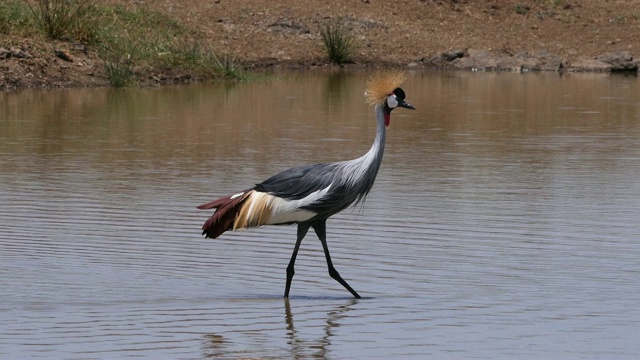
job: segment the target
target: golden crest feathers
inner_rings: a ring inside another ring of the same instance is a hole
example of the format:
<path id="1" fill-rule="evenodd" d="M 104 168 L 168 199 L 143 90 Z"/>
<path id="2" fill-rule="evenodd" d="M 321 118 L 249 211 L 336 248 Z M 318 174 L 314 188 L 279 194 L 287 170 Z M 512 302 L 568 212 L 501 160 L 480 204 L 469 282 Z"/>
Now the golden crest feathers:
<path id="1" fill-rule="evenodd" d="M 404 71 L 393 69 L 377 71 L 367 82 L 365 93 L 366 101 L 371 105 L 376 105 L 383 102 L 386 98 L 389 95 L 405 81 L 407 76 Z"/>

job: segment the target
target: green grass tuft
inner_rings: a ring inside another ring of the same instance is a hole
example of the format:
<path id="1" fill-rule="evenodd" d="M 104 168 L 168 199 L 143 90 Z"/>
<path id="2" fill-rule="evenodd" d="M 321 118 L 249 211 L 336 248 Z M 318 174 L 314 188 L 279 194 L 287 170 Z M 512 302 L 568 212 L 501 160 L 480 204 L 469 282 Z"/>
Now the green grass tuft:
<path id="1" fill-rule="evenodd" d="M 119 43 L 115 42 L 112 44 L 103 44 L 99 52 L 104 65 L 105 72 L 110 83 L 115 87 L 121 87 L 131 85 L 135 83 L 133 67 L 138 54 L 137 48 L 128 42 L 123 42 Z"/>
<path id="2" fill-rule="evenodd" d="M 128 86 L 144 80 L 135 78 L 141 74 L 188 74 L 195 78 L 220 78 L 238 80 L 245 78 L 240 66 L 231 55 L 218 56 L 209 46 L 199 41 L 197 32 L 185 27 L 165 13 L 151 10 L 144 6 L 108 5 L 96 0 L 0 0 L 0 34 L 28 37 L 43 36 L 52 39 L 81 43 L 90 51 L 95 51 L 102 61 L 105 73 L 113 86 Z"/>
<path id="3" fill-rule="evenodd" d="M 354 43 L 353 36 L 341 25 L 327 25 L 321 29 L 321 35 L 327 56 L 330 62 L 336 64 L 342 64 L 351 62 L 351 58 L 354 48 Z"/>
<path id="4" fill-rule="evenodd" d="M 0 34 L 10 34 L 16 32 L 21 32 L 21 29 L 27 29 L 31 27 L 31 14 L 24 2 L 17 0 L 12 1 L 6 1 L 0 2 Z"/>
<path id="5" fill-rule="evenodd" d="M 49 38 L 56 39 L 61 39 L 66 36 L 79 26 L 85 14 L 91 5 L 89 1 L 85 0 L 36 0 L 34 5 L 28 2 L 27 3 L 32 13 L 36 23 Z"/>
<path id="6" fill-rule="evenodd" d="M 214 55 L 213 62 L 215 71 L 222 77 L 229 80 L 242 80 L 246 78 L 240 67 L 233 56 L 229 54 L 224 54 L 221 58 Z"/>

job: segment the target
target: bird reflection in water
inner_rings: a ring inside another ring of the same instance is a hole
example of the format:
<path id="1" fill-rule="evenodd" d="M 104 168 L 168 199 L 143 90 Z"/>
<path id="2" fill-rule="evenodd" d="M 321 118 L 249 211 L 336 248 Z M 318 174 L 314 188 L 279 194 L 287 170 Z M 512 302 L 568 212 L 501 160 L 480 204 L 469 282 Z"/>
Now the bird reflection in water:
<path id="1" fill-rule="evenodd" d="M 339 321 L 346 316 L 346 314 L 359 300 L 355 298 L 351 299 L 346 303 L 336 307 L 327 313 L 324 328 L 324 335 L 319 339 L 312 342 L 301 339 L 294 324 L 294 317 L 291 308 L 289 299 L 285 298 L 284 302 L 285 306 L 285 319 L 287 326 L 287 332 L 288 342 L 291 346 L 291 352 L 292 358 L 297 359 L 306 358 L 305 349 L 317 349 L 316 353 L 311 356 L 315 358 L 325 359 L 328 347 L 331 343 L 331 339 L 334 333 L 335 328 L 339 326 Z"/>
<path id="2" fill-rule="evenodd" d="M 323 331 L 320 337 L 311 339 L 303 337 L 310 332 L 305 327 L 306 320 L 299 319 L 297 327 L 295 322 L 296 308 L 292 306 L 289 299 L 284 298 L 284 324 L 286 328 L 286 338 L 282 340 L 289 346 L 286 350 L 288 358 L 297 359 L 305 359 L 309 358 L 326 359 L 331 341 L 335 331 L 341 324 L 341 319 L 345 318 L 347 314 L 360 300 L 355 298 L 349 299 L 345 302 L 329 308 L 324 317 Z M 267 353 L 269 348 L 261 348 L 257 345 L 251 349 L 244 348 L 244 350 L 238 351 L 231 336 L 223 334 L 204 334 L 203 339 L 203 356 L 207 358 L 222 358 L 233 357 L 248 358 L 277 356 L 279 354 Z M 311 315 L 308 309 L 316 303 L 301 302 L 297 310 L 299 318 L 303 312 L 306 319 L 310 318 L 315 319 L 320 318 L 315 310 Z M 252 331 L 256 336 L 255 332 L 261 333 L 257 336 L 270 338 L 281 331 L 276 331 L 272 328 L 258 329 Z M 283 343 L 277 339 L 272 339 L 277 343 Z"/>

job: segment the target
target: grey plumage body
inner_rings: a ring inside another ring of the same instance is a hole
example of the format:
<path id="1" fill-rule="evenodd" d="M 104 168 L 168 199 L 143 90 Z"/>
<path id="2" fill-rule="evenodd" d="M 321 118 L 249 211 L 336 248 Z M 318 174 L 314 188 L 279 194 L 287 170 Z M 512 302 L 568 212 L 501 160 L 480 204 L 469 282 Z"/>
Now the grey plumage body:
<path id="1" fill-rule="evenodd" d="M 326 219 L 352 205 L 364 200 L 372 188 L 381 163 L 384 151 L 386 134 L 384 119 L 383 106 L 377 106 L 376 110 L 377 120 L 377 130 L 374 142 L 370 150 L 364 155 L 356 159 L 341 162 L 316 164 L 292 168 L 275 175 L 259 184 L 253 190 L 263 192 L 288 200 L 301 200 L 307 198 L 313 193 L 327 189 L 323 196 L 310 202 L 301 204 L 299 209 L 308 210 L 317 214 L 307 221 L 314 221 Z"/>
<path id="2" fill-rule="evenodd" d="M 404 79 L 404 73 L 387 73 L 370 82 L 368 89 L 372 91 L 368 96 L 376 102 L 375 111 L 377 129 L 374 143 L 368 152 L 359 158 L 347 161 L 309 165 L 288 169 L 271 177 L 249 189 L 200 205 L 198 209 L 216 209 L 215 213 L 203 225 L 203 235 L 214 239 L 229 230 L 267 225 L 298 224 L 297 239 L 287 270 L 285 297 L 289 295 L 291 282 L 295 272 L 294 265 L 301 242 L 309 229 L 313 228 L 322 244 L 330 276 L 339 282 L 357 298 L 361 296 L 342 279 L 333 266 L 326 241 L 326 220 L 331 216 L 365 199 L 372 187 L 382 161 L 386 137 L 386 128 L 389 124 L 391 111 L 397 107 L 416 109 L 404 101 L 404 91 L 397 87 Z"/>

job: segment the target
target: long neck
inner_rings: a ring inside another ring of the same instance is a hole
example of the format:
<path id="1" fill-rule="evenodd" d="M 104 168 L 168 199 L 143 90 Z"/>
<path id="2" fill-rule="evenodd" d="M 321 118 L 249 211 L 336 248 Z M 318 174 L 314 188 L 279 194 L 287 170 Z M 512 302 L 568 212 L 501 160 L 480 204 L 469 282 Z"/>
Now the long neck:
<path id="1" fill-rule="evenodd" d="M 375 107 L 375 111 L 377 122 L 377 130 L 375 139 L 373 144 L 369 151 L 359 158 L 347 162 L 346 170 L 347 182 L 354 187 L 354 195 L 356 193 L 358 202 L 363 200 L 369 192 L 372 187 L 381 163 L 384 151 L 386 137 L 385 116 L 384 105 L 379 105 Z"/>
<path id="2" fill-rule="evenodd" d="M 371 182 L 373 182 L 377 173 L 383 157 L 385 145 L 386 137 L 385 114 L 384 105 L 377 105 L 375 108 L 375 112 L 377 120 L 377 128 L 375 140 L 371 148 L 363 158 L 365 162 L 370 159 L 371 162 L 368 166 L 368 170 L 366 171 L 372 172 L 373 178 Z"/>

